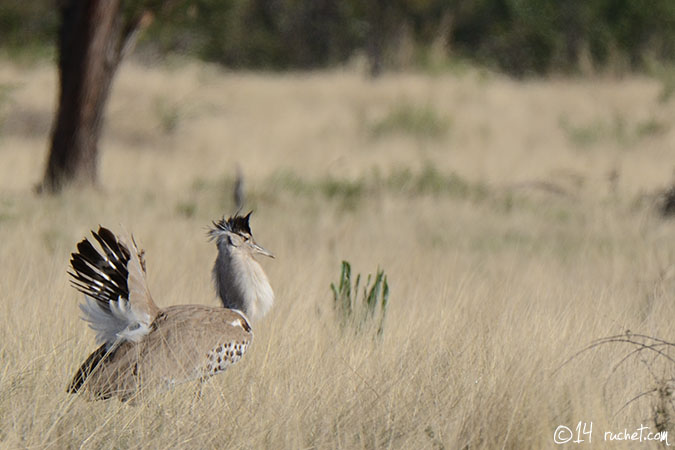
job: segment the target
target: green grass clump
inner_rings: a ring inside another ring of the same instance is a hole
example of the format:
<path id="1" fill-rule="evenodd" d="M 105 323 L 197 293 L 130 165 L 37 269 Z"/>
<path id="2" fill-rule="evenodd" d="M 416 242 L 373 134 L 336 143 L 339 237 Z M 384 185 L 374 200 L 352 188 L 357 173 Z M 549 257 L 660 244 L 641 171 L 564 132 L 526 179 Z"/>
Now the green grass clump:
<path id="1" fill-rule="evenodd" d="M 651 59 L 653 60 L 648 60 L 647 67 L 647 72 L 660 83 L 661 87 L 658 98 L 660 103 L 668 103 L 675 93 L 675 65 L 672 63 L 666 63 L 658 61 Z"/>
<path id="2" fill-rule="evenodd" d="M 669 129 L 669 125 L 653 117 L 637 124 L 635 132 L 637 137 L 641 138 L 646 137 L 650 137 L 664 135 Z"/>
<path id="3" fill-rule="evenodd" d="M 469 180 L 454 172 L 444 172 L 429 163 L 417 171 L 406 167 L 391 170 L 388 174 L 382 174 L 377 170 L 372 170 L 356 178 L 339 177 L 331 175 L 321 179 L 306 179 L 290 170 L 280 171 L 270 177 L 263 188 L 265 197 L 269 199 L 276 198 L 283 191 L 295 196 L 333 204 L 346 211 L 355 211 L 368 200 L 379 201 L 383 195 L 430 196 L 449 197 L 481 203 L 495 196 L 490 187 L 483 182 Z"/>
<path id="4" fill-rule="evenodd" d="M 340 277 L 338 284 L 331 283 L 331 287 L 334 297 L 334 308 L 337 314 L 342 329 L 352 328 L 357 333 L 364 331 L 370 323 L 375 321 L 377 315 L 377 306 L 381 305 L 377 330 L 377 334 L 382 336 L 389 296 L 389 289 L 386 275 L 383 270 L 378 269 L 372 285 L 371 284 L 372 275 L 368 274 L 367 279 L 362 291 L 358 291 L 362 274 L 357 275 L 353 286 L 351 279 L 351 266 L 349 262 L 342 261 Z"/>
<path id="5" fill-rule="evenodd" d="M 575 148 L 587 149 L 605 142 L 614 143 L 623 147 L 635 146 L 641 139 L 658 136 L 665 134 L 669 128 L 668 124 L 654 117 L 650 117 L 643 121 L 631 124 L 620 114 L 616 114 L 610 119 L 596 119 L 587 124 L 577 125 L 571 124 L 567 117 L 562 117 L 558 123 L 569 141 Z"/>
<path id="6" fill-rule="evenodd" d="M 386 180 L 386 187 L 395 192 L 402 192 L 414 195 L 435 195 L 433 196 L 446 195 L 456 198 L 465 198 L 473 200 L 481 200 L 486 198 L 489 194 L 487 186 L 481 183 L 470 182 L 454 172 L 445 173 L 440 171 L 433 165 L 427 163 L 419 172 L 415 173 L 407 168 L 392 171 Z"/>
<path id="7" fill-rule="evenodd" d="M 1 132 L 6 119 L 9 113 L 9 107 L 11 100 L 11 95 L 13 90 L 16 89 L 16 86 L 6 83 L 0 83 L 0 132 Z"/>
<path id="8" fill-rule="evenodd" d="M 419 106 L 405 102 L 398 104 L 386 115 L 380 120 L 371 125 L 371 134 L 375 137 L 379 137 L 392 134 L 406 134 L 420 138 L 439 138 L 444 136 L 448 131 L 450 127 L 450 120 L 446 117 L 438 113 L 431 105 Z"/>
<path id="9" fill-rule="evenodd" d="M 181 114 L 180 105 L 172 103 L 162 98 L 160 98 L 155 101 L 154 109 L 159 124 L 162 131 L 169 134 L 175 132 L 180 124 Z"/>

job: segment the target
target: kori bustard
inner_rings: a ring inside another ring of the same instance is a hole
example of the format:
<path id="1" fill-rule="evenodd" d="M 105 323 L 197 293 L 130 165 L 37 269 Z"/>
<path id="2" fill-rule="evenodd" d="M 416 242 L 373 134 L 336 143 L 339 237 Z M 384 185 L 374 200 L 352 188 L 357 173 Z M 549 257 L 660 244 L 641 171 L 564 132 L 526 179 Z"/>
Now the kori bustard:
<path id="1" fill-rule="evenodd" d="M 141 387 L 171 386 L 186 381 L 205 378 L 223 371 L 240 360 L 251 343 L 253 335 L 249 321 L 262 317 L 273 305 L 274 295 L 266 275 L 253 255 L 273 256 L 254 241 L 249 224 L 250 213 L 245 216 L 236 215 L 213 223 L 208 236 L 217 243 L 218 254 L 213 270 L 214 281 L 223 306 L 181 305 L 160 309 L 152 299 L 147 285 L 144 253 L 128 235 L 119 237 L 103 227 L 92 234 L 102 251 L 97 250 L 87 238 L 77 244 L 77 251 L 71 256 L 72 283 L 75 288 L 85 294 L 85 303 L 80 305 L 84 318 L 96 332 L 96 341 L 101 346 L 91 354 L 78 370 L 68 388 L 69 393 L 83 392 L 93 399 L 105 399 L 115 396 L 124 401 L 134 396 Z"/>

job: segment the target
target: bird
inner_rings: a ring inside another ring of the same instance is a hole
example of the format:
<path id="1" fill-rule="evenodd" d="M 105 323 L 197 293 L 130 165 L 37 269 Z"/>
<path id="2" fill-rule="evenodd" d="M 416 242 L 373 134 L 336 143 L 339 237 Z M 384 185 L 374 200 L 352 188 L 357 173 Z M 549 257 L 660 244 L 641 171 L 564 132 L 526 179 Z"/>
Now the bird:
<path id="1" fill-rule="evenodd" d="M 250 211 L 245 217 L 238 214 L 214 222 L 208 233 L 210 240 L 215 241 L 218 253 L 212 273 L 222 305 L 217 307 L 196 304 L 180 305 L 159 308 L 152 298 L 147 284 L 145 254 L 127 232 L 119 236 L 103 226 L 91 232 L 100 249 L 96 248 L 86 237 L 76 245 L 77 251 L 71 254 L 69 273 L 73 287 L 85 295 L 85 302 L 79 305 L 84 319 L 96 333 L 97 348 L 78 369 L 67 388 L 67 392 L 84 394 L 93 400 L 103 400 L 115 397 L 122 401 L 133 399 L 142 388 L 170 387 L 192 380 L 203 381 L 241 360 L 254 338 L 250 323 L 265 315 L 273 305 L 274 293 L 265 272 L 255 259 L 255 255 L 274 256 L 253 240 L 249 223 Z"/>

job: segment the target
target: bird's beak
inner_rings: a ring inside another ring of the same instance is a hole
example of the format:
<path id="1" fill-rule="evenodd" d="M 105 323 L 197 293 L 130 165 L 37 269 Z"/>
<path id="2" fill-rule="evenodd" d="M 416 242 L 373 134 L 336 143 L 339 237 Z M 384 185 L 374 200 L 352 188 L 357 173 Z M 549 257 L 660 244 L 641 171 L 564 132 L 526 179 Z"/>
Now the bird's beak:
<path id="1" fill-rule="evenodd" d="M 253 242 L 252 245 L 253 248 L 256 253 L 272 258 L 275 258 L 273 254 L 264 248 L 257 244 L 258 243 Z"/>

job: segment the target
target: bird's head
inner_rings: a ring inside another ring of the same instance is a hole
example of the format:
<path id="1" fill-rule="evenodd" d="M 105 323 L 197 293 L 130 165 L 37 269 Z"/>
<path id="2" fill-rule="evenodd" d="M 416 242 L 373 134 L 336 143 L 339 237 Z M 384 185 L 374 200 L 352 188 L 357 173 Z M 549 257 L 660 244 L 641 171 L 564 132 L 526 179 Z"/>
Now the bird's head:
<path id="1" fill-rule="evenodd" d="M 216 242 L 220 250 L 226 250 L 232 252 L 241 252 L 253 256 L 257 254 L 274 258 L 273 254 L 255 242 L 250 229 L 249 221 L 252 211 L 244 216 L 236 214 L 226 220 L 224 217 L 218 221 L 213 222 L 213 228 L 209 230 L 209 237 Z"/>

